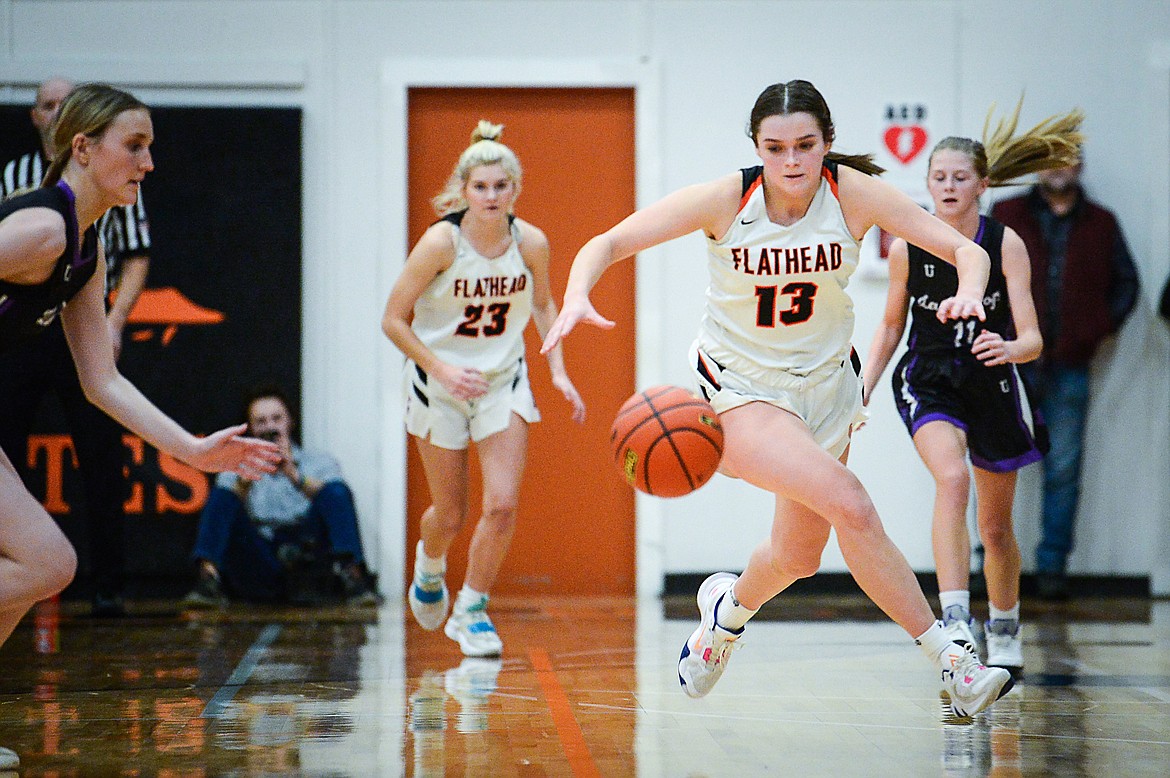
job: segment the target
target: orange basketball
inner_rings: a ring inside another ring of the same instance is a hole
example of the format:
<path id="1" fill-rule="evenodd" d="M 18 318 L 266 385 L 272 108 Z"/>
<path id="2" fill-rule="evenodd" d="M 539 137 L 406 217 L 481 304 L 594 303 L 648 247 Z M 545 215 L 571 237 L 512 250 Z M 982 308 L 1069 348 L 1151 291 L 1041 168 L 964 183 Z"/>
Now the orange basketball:
<path id="1" fill-rule="evenodd" d="M 611 442 L 615 462 L 630 485 L 648 494 L 661 497 L 677 497 L 690 493 L 704 484 L 715 474 L 721 460 L 723 448 L 723 431 L 717 415 L 707 402 L 680 387 L 665 385 L 647 389 L 632 396 L 619 409 L 611 430 Z"/>

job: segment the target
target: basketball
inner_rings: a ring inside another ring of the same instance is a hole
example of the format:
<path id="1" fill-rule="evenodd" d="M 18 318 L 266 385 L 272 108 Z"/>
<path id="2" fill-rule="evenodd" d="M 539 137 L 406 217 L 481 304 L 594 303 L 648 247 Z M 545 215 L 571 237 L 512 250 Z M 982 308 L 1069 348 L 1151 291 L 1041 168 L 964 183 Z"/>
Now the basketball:
<path id="1" fill-rule="evenodd" d="M 611 443 L 615 462 L 627 482 L 641 492 L 660 497 L 677 497 L 690 493 L 705 484 L 715 473 L 721 460 L 723 448 L 723 432 L 718 417 L 709 403 L 680 387 L 665 385 L 649 388 L 630 397 L 619 409 L 611 430 Z"/>

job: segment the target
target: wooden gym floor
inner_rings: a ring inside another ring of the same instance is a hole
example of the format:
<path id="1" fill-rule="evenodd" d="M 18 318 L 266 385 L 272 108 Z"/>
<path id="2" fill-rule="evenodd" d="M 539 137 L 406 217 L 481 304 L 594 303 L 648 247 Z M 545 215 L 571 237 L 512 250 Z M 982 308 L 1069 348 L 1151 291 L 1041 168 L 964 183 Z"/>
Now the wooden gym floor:
<path id="1" fill-rule="evenodd" d="M 397 603 L 375 610 L 262 608 L 236 605 L 224 613 L 179 614 L 173 602 L 135 602 L 126 620 L 92 620 L 85 603 L 63 603 L 55 625 L 48 610 L 29 616 L 0 652 L 0 743 L 21 754 L 24 776 L 401 775 L 430 776 L 1018 776 L 1022 775 L 1163 776 L 1170 774 L 1170 601 L 1104 599 L 1031 610 L 1025 623 L 1025 676 L 1017 689 L 975 720 L 955 722 L 945 714 L 930 667 L 900 630 L 854 598 L 781 597 L 751 625 L 719 686 L 704 700 L 690 700 L 679 689 L 675 668 L 680 647 L 693 628 L 693 602 L 578 599 L 494 602 L 491 611 L 506 645 L 502 660 L 466 660 L 442 633 L 423 633 Z"/>

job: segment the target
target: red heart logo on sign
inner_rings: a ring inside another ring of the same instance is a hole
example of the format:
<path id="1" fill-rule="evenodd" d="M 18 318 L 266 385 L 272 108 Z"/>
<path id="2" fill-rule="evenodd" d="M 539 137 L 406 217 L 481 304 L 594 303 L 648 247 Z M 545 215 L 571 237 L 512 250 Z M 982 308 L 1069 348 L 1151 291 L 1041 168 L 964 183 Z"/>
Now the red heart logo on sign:
<path id="1" fill-rule="evenodd" d="M 895 125 L 888 128 L 884 134 L 884 142 L 891 154 L 903 164 L 907 164 L 920 154 L 927 144 L 927 132 L 919 125 L 907 126 Z"/>

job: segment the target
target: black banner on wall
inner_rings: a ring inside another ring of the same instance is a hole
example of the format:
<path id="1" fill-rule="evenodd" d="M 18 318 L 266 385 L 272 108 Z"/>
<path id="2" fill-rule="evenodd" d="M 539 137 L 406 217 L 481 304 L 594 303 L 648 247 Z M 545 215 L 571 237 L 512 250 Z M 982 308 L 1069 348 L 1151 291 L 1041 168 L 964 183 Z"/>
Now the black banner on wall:
<path id="1" fill-rule="evenodd" d="M 290 108 L 253 108 L 153 107 L 155 168 L 142 187 L 152 240 L 150 273 L 146 288 L 127 324 L 119 368 L 151 400 L 189 430 L 202 434 L 242 421 L 241 397 L 248 386 L 275 381 L 287 391 L 299 417 L 301 320 L 301 110 Z M 130 577 L 189 576 L 188 555 L 193 544 L 198 515 L 209 490 L 210 479 L 126 433 L 130 497 L 127 503 L 127 564 Z M 54 399 L 43 403 L 30 444 L 36 451 L 32 488 L 77 546 L 82 562 L 78 587 L 88 567 L 83 497 L 63 417 Z M 37 146 L 26 106 L 0 105 L 0 166 Z"/>

